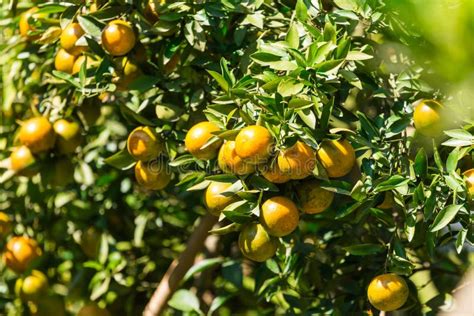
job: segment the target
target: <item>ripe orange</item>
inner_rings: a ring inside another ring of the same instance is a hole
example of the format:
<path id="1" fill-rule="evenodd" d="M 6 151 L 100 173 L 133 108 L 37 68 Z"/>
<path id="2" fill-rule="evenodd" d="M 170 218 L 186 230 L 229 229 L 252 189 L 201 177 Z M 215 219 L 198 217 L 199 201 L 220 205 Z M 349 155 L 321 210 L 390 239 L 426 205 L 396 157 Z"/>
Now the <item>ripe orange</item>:
<path id="1" fill-rule="evenodd" d="M 345 139 L 340 139 L 338 140 L 326 140 L 321 143 L 319 148 L 317 152 L 317 156 L 319 160 L 328 173 L 329 177 L 341 177 L 349 173 L 353 167 L 355 163 L 355 153 L 353 148 L 351 144 Z"/>
<path id="2" fill-rule="evenodd" d="M 60 41 L 61 47 L 65 50 L 70 54 L 77 56 L 87 48 L 84 46 L 77 46 L 76 43 L 85 33 L 80 24 L 76 23 L 71 23 L 63 29 L 60 37 Z"/>
<path id="3" fill-rule="evenodd" d="M 239 175 L 244 175 L 249 174 L 255 172 L 255 165 L 248 164 L 241 159 L 236 153 L 235 148 L 235 141 L 226 141 L 221 147 L 219 151 L 218 158 L 218 164 L 221 170 L 227 173 L 233 173 Z"/>
<path id="4" fill-rule="evenodd" d="M 125 21 L 117 19 L 109 22 L 102 32 L 102 36 L 101 37 L 103 46 L 106 51 L 113 56 L 122 56 L 126 54 L 132 50 L 135 45 L 136 41 L 136 37 L 135 33 L 130 24 Z"/>
<path id="5" fill-rule="evenodd" d="M 24 301 L 34 301 L 38 300 L 41 296 L 45 295 L 48 288 L 48 280 L 45 274 L 40 271 L 36 270 L 32 270 L 30 274 L 24 278 L 17 279 L 15 286 L 15 291 L 18 296 Z"/>
<path id="6" fill-rule="evenodd" d="M 187 133 L 185 139 L 185 146 L 188 151 L 195 157 L 199 159 L 205 160 L 209 160 L 215 158 L 222 143 L 220 139 L 207 146 L 203 148 L 203 147 L 214 135 L 211 133 L 214 132 L 219 131 L 219 127 L 214 123 L 204 121 L 206 122 L 201 122 L 193 126 Z"/>
<path id="7" fill-rule="evenodd" d="M 211 215 L 219 216 L 221 211 L 227 206 L 232 203 L 235 202 L 236 198 L 234 195 L 223 195 L 222 193 L 228 189 L 232 185 L 231 183 L 217 182 L 212 182 L 207 188 L 205 192 L 204 199 L 205 205 Z"/>
<path id="8" fill-rule="evenodd" d="M 86 56 L 82 55 L 80 56 L 78 56 L 75 60 L 73 66 L 71 70 L 71 74 L 75 75 L 75 74 L 79 73 L 82 67 L 82 66 L 86 60 Z M 90 59 L 88 59 L 87 63 L 89 64 Z"/>
<path id="9" fill-rule="evenodd" d="M 263 177 L 269 181 L 273 183 L 282 184 L 280 183 L 285 183 L 291 180 L 289 175 L 282 172 L 279 167 L 277 161 L 276 161 L 271 165 L 265 165 L 260 167 L 260 170 Z"/>
<path id="10" fill-rule="evenodd" d="M 168 169 L 166 165 L 157 160 L 146 162 L 138 161 L 135 167 L 135 176 L 137 181 L 140 185 L 146 189 L 153 190 L 159 190 L 163 189 L 168 185 L 171 180 L 171 173 Z"/>
<path id="11" fill-rule="evenodd" d="M 95 228 L 91 226 L 84 231 L 82 233 L 80 241 L 80 246 L 82 250 L 86 256 L 92 259 L 97 257 L 100 248 L 101 238 L 101 233 Z"/>
<path id="12" fill-rule="evenodd" d="M 161 142 L 156 134 L 153 129 L 147 126 L 141 126 L 134 129 L 129 135 L 127 142 L 127 147 L 128 151 L 133 158 L 137 160 L 146 161 L 156 158 L 161 154 L 163 150 L 163 146 Z"/>
<path id="13" fill-rule="evenodd" d="M 268 233 L 261 224 L 251 223 L 244 226 L 241 231 L 239 237 L 238 241 L 239 247 L 243 255 L 249 259 L 259 262 L 263 262 L 274 256 L 277 250 L 278 246 L 278 240 L 268 234 Z"/>
<path id="14" fill-rule="evenodd" d="M 302 179 L 312 174 L 312 172 L 316 164 L 316 160 L 315 153 L 311 147 L 301 141 L 297 141 L 294 145 L 286 149 L 279 153 L 278 158 L 278 165 L 280 170 L 284 173 L 288 174 L 291 179 Z"/>
<path id="15" fill-rule="evenodd" d="M 10 156 L 11 169 L 14 171 L 19 172 L 24 170 L 35 163 L 36 161 L 35 157 L 33 155 L 28 147 L 24 146 L 21 146 L 14 149 Z"/>
<path id="16" fill-rule="evenodd" d="M 56 142 L 56 146 L 58 153 L 63 154 L 69 154 L 74 153 L 79 146 L 82 140 L 80 125 L 76 122 L 72 121 L 68 121 L 64 119 L 59 119 L 54 123 L 53 128 L 57 136 Z"/>
<path id="17" fill-rule="evenodd" d="M 413 117 L 415 127 L 417 131 L 426 136 L 434 137 L 440 135 L 442 131 L 442 121 L 441 114 L 443 106 L 438 102 L 434 100 L 421 100 L 416 106 L 414 110 Z"/>
<path id="18" fill-rule="evenodd" d="M 65 72 L 71 74 L 73 71 L 73 67 L 75 63 L 77 57 L 69 53 L 65 50 L 60 48 L 56 54 L 54 61 L 55 69 L 59 71 Z"/>
<path id="19" fill-rule="evenodd" d="M 315 180 L 311 180 L 309 181 L 304 181 L 301 185 L 297 186 L 297 195 L 299 199 L 301 206 L 302 211 L 307 214 L 316 214 L 324 211 L 329 208 L 334 198 L 334 193 L 330 191 L 324 189 L 320 187 L 319 183 Z"/>
<path id="20" fill-rule="evenodd" d="M 33 7 L 21 14 L 21 16 L 19 22 L 19 27 L 21 36 L 26 37 L 29 39 L 34 39 L 38 37 L 36 36 L 30 36 L 28 35 L 29 31 L 34 31 L 35 29 L 34 27 L 30 25 L 28 20 L 35 14 L 35 12 L 39 10 L 37 7 Z"/>
<path id="21" fill-rule="evenodd" d="M 110 312 L 108 310 L 101 308 L 95 304 L 93 302 L 82 307 L 78 313 L 77 316 L 111 316 Z"/>
<path id="22" fill-rule="evenodd" d="M 273 140 L 271 135 L 269 131 L 264 127 L 256 125 L 248 126 L 242 129 L 238 134 L 235 140 L 235 146 L 237 155 L 245 161 L 250 164 L 256 165 L 265 162 L 269 158 L 272 151 L 273 145 Z"/>
<path id="23" fill-rule="evenodd" d="M 47 118 L 42 116 L 40 117 L 35 117 L 23 122 L 19 132 L 19 139 L 21 143 L 26 146 L 30 149 L 32 153 L 36 153 L 49 150 L 53 147 L 55 142 L 56 136 L 53 129 L 52 125 Z"/>
<path id="24" fill-rule="evenodd" d="M 465 177 L 466 186 L 468 190 L 468 194 L 472 197 L 474 198 L 474 168 L 472 169 L 470 169 L 464 172 L 463 174 Z"/>
<path id="25" fill-rule="evenodd" d="M 267 199 L 262 206 L 260 216 L 260 221 L 270 235 L 277 237 L 283 237 L 293 232 L 297 228 L 299 221 L 299 213 L 295 204 L 289 199 L 283 196 L 278 196 Z"/>
<path id="26" fill-rule="evenodd" d="M 2 212 L 0 212 L 0 238 L 3 238 L 7 236 L 12 230 L 12 226 L 13 226 L 12 222 L 10 218 L 6 213 Z"/>
<path id="27" fill-rule="evenodd" d="M 27 270 L 32 261 L 41 256 L 42 252 L 35 240 L 28 237 L 20 237 L 13 237 L 7 242 L 6 249 L 3 255 L 3 259 L 7 267 L 16 272 L 19 273 L 23 272 Z"/>
<path id="28" fill-rule="evenodd" d="M 382 311 L 393 311 L 398 309 L 406 303 L 409 293 L 408 286 L 403 278 L 393 273 L 378 275 L 372 280 L 368 288 L 367 294 L 370 302 L 374 307 Z"/>

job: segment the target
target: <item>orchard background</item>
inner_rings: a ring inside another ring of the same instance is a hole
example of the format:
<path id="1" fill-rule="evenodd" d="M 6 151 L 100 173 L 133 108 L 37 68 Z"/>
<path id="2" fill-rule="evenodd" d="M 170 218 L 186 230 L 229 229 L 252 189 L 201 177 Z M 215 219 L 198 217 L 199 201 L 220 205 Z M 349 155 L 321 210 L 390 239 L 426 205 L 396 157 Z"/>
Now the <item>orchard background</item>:
<path id="1" fill-rule="evenodd" d="M 472 225 L 474 185 L 474 61 L 474 2 L 465 0 L 419 1 L 336 0 L 116 1 L 4 1 L 1 10 L 0 230 L 2 255 L 0 266 L 0 315 L 112 315 L 201 314 L 232 315 L 292 314 L 371 315 L 395 310 L 397 315 L 431 314 L 465 307 L 452 297 L 470 286 L 459 282 L 472 265 Z M 386 289 L 372 288 L 371 279 L 387 273 L 395 280 L 388 288 L 389 303 L 378 301 Z"/>

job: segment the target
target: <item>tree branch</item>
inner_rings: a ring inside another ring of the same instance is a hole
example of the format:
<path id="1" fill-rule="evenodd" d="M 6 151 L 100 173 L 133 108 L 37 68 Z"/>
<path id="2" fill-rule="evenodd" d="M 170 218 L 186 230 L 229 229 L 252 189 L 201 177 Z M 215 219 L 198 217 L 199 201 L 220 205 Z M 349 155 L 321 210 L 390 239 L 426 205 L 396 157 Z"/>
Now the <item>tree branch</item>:
<path id="1" fill-rule="evenodd" d="M 189 238 L 186 248 L 179 257 L 172 262 L 144 310 L 143 316 L 156 316 L 162 313 L 169 299 L 179 286 L 181 281 L 186 273 L 193 266 L 196 255 L 202 250 L 209 231 L 214 225 L 217 222 L 218 218 L 209 214 L 201 218 L 199 225 L 195 229 Z"/>

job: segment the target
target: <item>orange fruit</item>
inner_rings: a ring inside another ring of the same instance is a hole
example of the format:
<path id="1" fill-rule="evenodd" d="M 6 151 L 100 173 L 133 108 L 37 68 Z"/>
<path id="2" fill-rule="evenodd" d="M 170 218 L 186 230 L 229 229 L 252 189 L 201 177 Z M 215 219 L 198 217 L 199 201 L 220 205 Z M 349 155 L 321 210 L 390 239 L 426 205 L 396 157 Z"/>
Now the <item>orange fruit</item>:
<path id="1" fill-rule="evenodd" d="M 78 313 L 77 316 L 111 316 L 110 312 L 108 310 L 101 308 L 95 304 L 93 302 L 82 307 Z"/>
<path id="2" fill-rule="evenodd" d="M 275 161 L 272 166 L 265 165 L 261 167 L 260 168 L 261 173 L 264 178 L 273 183 L 279 184 L 284 183 L 285 183 L 291 180 L 289 175 L 285 173 L 282 172 L 279 167 L 277 161 Z"/>
<path id="3" fill-rule="evenodd" d="M 440 135 L 443 127 L 442 124 L 441 114 L 443 106 L 438 102 L 434 100 L 421 100 L 415 107 L 413 115 L 414 124 L 417 131 L 426 136 L 434 137 Z"/>
<path id="4" fill-rule="evenodd" d="M 214 136 L 211 132 L 216 132 L 220 130 L 218 126 L 214 123 L 204 121 L 206 122 L 201 122 L 193 126 L 187 133 L 185 139 L 185 146 L 188 151 L 195 157 L 199 159 L 205 160 L 209 160 L 215 158 L 222 143 L 220 139 L 207 146 L 203 148 L 204 145 Z"/>
<path id="5" fill-rule="evenodd" d="M 45 295 L 48 288 L 48 280 L 45 274 L 40 271 L 36 270 L 32 270 L 30 274 L 24 278 L 17 279 L 15 286 L 15 291 L 20 297 L 23 301 L 34 301 L 38 300 L 41 296 Z"/>
<path id="6" fill-rule="evenodd" d="M 221 170 L 227 173 L 231 173 L 239 175 L 244 175 L 249 174 L 255 172 L 255 165 L 248 164 L 241 159 L 236 153 L 235 148 L 235 141 L 226 141 L 221 147 L 219 151 L 218 158 L 218 164 Z"/>
<path id="7" fill-rule="evenodd" d="M 84 46 L 77 46 L 76 43 L 85 33 L 79 23 L 71 23 L 63 29 L 60 38 L 60 46 L 70 54 L 76 56 L 83 52 L 87 48 Z"/>
<path id="8" fill-rule="evenodd" d="M 280 170 L 284 173 L 288 174 L 291 179 L 302 179 L 312 174 L 312 172 L 316 164 L 316 160 L 315 153 L 311 147 L 301 141 L 297 141 L 294 145 L 280 152 L 277 159 L 278 165 Z"/>
<path id="9" fill-rule="evenodd" d="M 248 163 L 253 164 L 259 164 L 265 162 L 269 158 L 272 151 L 273 145 L 273 140 L 271 135 L 269 131 L 264 127 L 256 125 L 248 126 L 242 129 L 237 135 L 235 140 L 236 144 L 235 145 L 237 155 L 241 158 Z"/>
<path id="10" fill-rule="evenodd" d="M 69 53 L 65 50 L 60 48 L 56 54 L 54 61 L 55 69 L 59 71 L 65 72 L 71 74 L 73 71 L 73 67 L 75 63 L 77 57 Z"/>
<path id="11" fill-rule="evenodd" d="M 206 207 L 210 214 L 217 216 L 219 216 L 221 211 L 227 206 L 232 203 L 235 202 L 236 198 L 234 195 L 223 195 L 222 193 L 232 186 L 232 183 L 216 182 L 211 182 L 205 191 L 204 200 Z"/>
<path id="12" fill-rule="evenodd" d="M 101 240 L 101 233 L 94 227 L 90 227 L 83 231 L 82 233 L 80 241 L 80 246 L 82 250 L 86 256 L 92 259 L 97 257 L 97 256 L 99 252 Z"/>
<path id="13" fill-rule="evenodd" d="M 150 190 L 159 190 L 163 189 L 168 185 L 171 180 L 171 173 L 168 169 L 166 165 L 157 160 L 146 162 L 138 161 L 135 167 L 135 175 L 136 179 L 140 186 Z"/>
<path id="14" fill-rule="evenodd" d="M 74 62 L 73 66 L 71 70 L 71 74 L 75 75 L 75 74 L 79 73 L 82 67 L 82 66 L 86 60 L 86 56 L 82 55 L 78 57 L 77 58 Z M 89 63 L 90 59 L 88 59 L 87 63 Z"/>
<path id="15" fill-rule="evenodd" d="M 464 172 L 463 174 L 465 178 L 466 186 L 468 190 L 468 194 L 472 197 L 474 197 L 474 168 L 472 169 L 470 169 Z"/>
<path id="16" fill-rule="evenodd" d="M 102 32 L 102 45 L 107 52 L 113 56 L 122 56 L 126 54 L 132 50 L 135 45 L 136 41 L 136 37 L 135 33 L 130 24 L 125 21 L 121 20 L 114 20 L 109 22 Z"/>
<path id="17" fill-rule="evenodd" d="M 301 183 L 296 189 L 297 193 L 300 203 L 302 211 L 307 214 L 316 214 L 324 211 L 329 208 L 334 198 L 334 193 L 325 189 L 321 188 L 316 180 L 312 180 Z"/>
<path id="18" fill-rule="evenodd" d="M 123 57 L 121 60 L 121 65 L 117 67 L 119 68 L 114 79 L 114 83 L 116 83 L 118 91 L 126 91 L 131 83 L 139 77 L 142 73 L 140 69 L 137 64 L 127 57 Z"/>
<path id="19" fill-rule="evenodd" d="M 143 161 L 147 161 L 158 157 L 163 151 L 163 146 L 161 142 L 156 134 L 153 129 L 147 126 L 141 126 L 134 129 L 129 135 L 127 141 L 127 149 L 130 154 L 134 159 Z"/>
<path id="20" fill-rule="evenodd" d="M 12 226 L 13 226 L 12 222 L 10 218 L 6 213 L 2 212 L 0 212 L 0 237 L 2 238 L 7 236 L 12 230 Z"/>
<path id="21" fill-rule="evenodd" d="M 395 207 L 396 205 L 395 201 L 394 200 L 393 192 L 389 191 L 386 191 L 384 195 L 384 200 L 378 205 L 376 207 L 383 210 L 389 210 Z"/>
<path id="22" fill-rule="evenodd" d="M 27 270 L 32 261 L 41 256 L 42 252 L 35 240 L 28 237 L 13 237 L 7 242 L 6 249 L 3 255 L 3 259 L 7 267 L 16 272 L 19 273 L 23 272 Z"/>
<path id="23" fill-rule="evenodd" d="M 238 241 L 239 247 L 243 255 L 249 259 L 258 262 L 263 262 L 274 256 L 277 250 L 278 246 L 278 240 L 268 234 L 264 227 L 260 224 L 255 223 L 251 223 L 244 226 L 240 232 Z"/>
<path id="24" fill-rule="evenodd" d="M 21 146 L 14 149 L 10 156 L 10 160 L 11 168 L 14 171 L 19 172 L 26 169 L 27 168 L 32 165 L 36 162 L 35 158 L 28 147 L 25 146 Z"/>
<path id="25" fill-rule="evenodd" d="M 317 152 L 317 156 L 319 160 L 327 172 L 329 177 L 341 177 L 349 173 L 353 167 L 356 161 L 355 157 L 355 153 L 353 148 L 351 144 L 345 139 L 341 139 L 337 140 L 326 140 L 321 143 L 319 148 Z"/>
<path id="26" fill-rule="evenodd" d="M 297 228 L 299 221 L 299 213 L 296 205 L 289 199 L 283 196 L 275 196 L 266 200 L 262 205 L 260 216 L 260 221 L 270 235 L 277 237 L 283 237 L 293 232 Z"/>
<path id="27" fill-rule="evenodd" d="M 64 119 L 59 119 L 54 123 L 53 128 L 57 136 L 56 142 L 56 146 L 58 153 L 63 154 L 70 154 L 74 153 L 81 143 L 82 139 L 80 125 L 76 122 L 72 121 L 68 121 Z"/>
<path id="28" fill-rule="evenodd" d="M 28 20 L 32 17 L 34 16 L 35 12 L 39 10 L 37 7 L 33 7 L 21 14 L 19 22 L 19 27 L 21 36 L 26 37 L 29 39 L 34 39 L 38 37 L 36 36 L 29 36 L 28 34 L 30 31 L 34 31 L 36 29 L 31 25 L 30 25 Z"/>
<path id="29" fill-rule="evenodd" d="M 145 8 L 144 13 L 144 17 L 152 24 L 159 20 L 159 11 L 162 6 L 166 4 L 166 0 L 149 0 L 146 5 Z"/>
<path id="30" fill-rule="evenodd" d="M 378 275 L 371 282 L 367 291 L 368 298 L 371 304 L 376 308 L 382 311 L 393 311 L 398 309 L 404 305 L 407 300 L 409 293 L 408 286 L 403 278 L 393 273 Z"/>
<path id="31" fill-rule="evenodd" d="M 49 149 L 53 148 L 55 142 L 56 136 L 53 129 L 52 125 L 47 118 L 42 116 L 40 117 L 35 117 L 23 122 L 19 132 L 19 139 L 22 145 L 26 146 L 30 149 L 32 153 L 36 153 L 49 150 Z"/>

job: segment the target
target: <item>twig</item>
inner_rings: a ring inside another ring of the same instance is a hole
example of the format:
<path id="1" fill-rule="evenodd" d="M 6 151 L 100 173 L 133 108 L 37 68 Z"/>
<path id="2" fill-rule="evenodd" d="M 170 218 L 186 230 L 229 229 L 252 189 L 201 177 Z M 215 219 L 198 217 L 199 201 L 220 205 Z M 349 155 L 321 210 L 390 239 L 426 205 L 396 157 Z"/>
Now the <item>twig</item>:
<path id="1" fill-rule="evenodd" d="M 218 219 L 217 217 L 210 215 L 205 215 L 202 219 L 191 235 L 185 249 L 178 258 L 173 261 L 166 272 L 161 281 L 144 310 L 143 316 L 156 316 L 161 314 L 164 310 L 169 299 L 176 290 L 185 274 L 193 264 L 196 256 L 203 248 L 205 239 L 207 238 L 209 230 L 214 226 Z"/>

